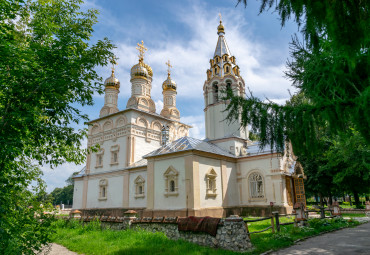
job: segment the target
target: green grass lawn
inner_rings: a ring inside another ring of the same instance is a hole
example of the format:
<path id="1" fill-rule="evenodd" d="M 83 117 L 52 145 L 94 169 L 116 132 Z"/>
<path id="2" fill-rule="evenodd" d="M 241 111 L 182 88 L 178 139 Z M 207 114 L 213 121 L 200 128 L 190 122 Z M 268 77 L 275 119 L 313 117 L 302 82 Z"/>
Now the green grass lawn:
<path id="1" fill-rule="evenodd" d="M 55 224 L 55 233 L 53 237 L 53 241 L 62 245 L 73 251 L 87 255 L 92 254 L 187 254 L 191 255 L 204 254 L 241 254 L 234 252 L 200 246 L 181 240 L 176 241 L 170 240 L 162 233 L 152 233 L 143 231 L 123 230 L 125 231 L 101 230 L 99 223 L 92 223 L 82 226 L 78 221 L 72 221 L 67 224 L 62 220 L 58 220 Z M 265 232 L 251 235 L 251 241 L 256 250 L 245 254 L 259 254 L 271 249 L 275 250 L 289 246 L 293 244 L 295 240 L 318 234 L 321 232 L 336 229 L 342 227 L 357 226 L 359 223 L 353 220 L 347 221 L 340 219 L 324 220 L 314 219 L 310 221 L 310 227 L 297 228 L 292 225 L 286 226 L 281 226 L 281 232 L 277 234 L 272 234 L 271 229 Z M 263 221 L 250 223 L 248 226 L 250 232 L 261 230 L 269 226 L 271 222 L 269 219 Z M 281 218 L 280 222 L 291 222 L 293 218 Z"/>
<path id="2" fill-rule="evenodd" d="M 353 218 L 358 217 L 366 217 L 366 214 L 364 213 L 356 213 L 358 214 L 354 213 L 342 213 L 342 217 L 349 217 Z"/>

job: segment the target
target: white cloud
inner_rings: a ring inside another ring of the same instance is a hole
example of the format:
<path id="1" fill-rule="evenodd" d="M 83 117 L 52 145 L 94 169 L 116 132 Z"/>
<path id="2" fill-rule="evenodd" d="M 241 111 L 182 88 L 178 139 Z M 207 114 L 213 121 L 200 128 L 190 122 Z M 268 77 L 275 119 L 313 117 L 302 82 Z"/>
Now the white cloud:
<path id="1" fill-rule="evenodd" d="M 192 126 L 192 127 L 189 132 L 189 136 L 192 137 L 200 139 L 204 139 L 205 137 L 205 128 L 204 115 L 196 115 L 192 116 L 187 116 L 181 117 L 181 121 Z"/>
<path id="2" fill-rule="evenodd" d="M 210 9 L 201 1 L 192 1 L 182 5 L 182 9 L 178 9 L 170 15 L 177 15 L 176 20 L 184 27 L 186 36 L 182 37 L 175 37 L 168 33 L 168 28 L 158 25 L 154 32 L 149 29 L 154 25 L 142 21 L 138 22 L 137 26 L 125 25 L 108 10 L 94 2 L 89 1 L 87 5 L 102 10 L 98 20 L 111 33 L 120 35 L 120 40 L 114 42 L 117 46 L 115 52 L 119 59 L 115 74 L 121 82 L 119 105 L 125 105 L 131 93 L 130 72 L 131 67 L 138 62 L 137 58 L 136 41 L 144 40 L 148 50 L 144 61 L 153 68 L 152 99 L 156 102 L 157 113 L 163 108 L 161 83 L 167 78 L 167 72 L 165 63 L 169 58 L 173 66 L 172 75 L 178 86 L 178 92 L 177 97 L 184 99 L 177 102 L 188 98 L 200 103 L 195 103 L 200 110 L 187 116 L 182 115 L 181 121 L 194 126 L 190 131 L 190 136 L 198 138 L 205 138 L 205 130 L 203 110 L 203 85 L 206 78 L 206 71 L 209 67 L 209 60 L 213 55 L 217 40 L 218 9 Z M 227 42 L 231 52 L 235 56 L 246 84 L 255 95 L 263 99 L 267 98 L 279 103 L 285 101 L 289 96 L 288 89 L 294 92 L 290 82 L 283 77 L 285 68 L 285 64 L 276 60 L 282 55 L 278 47 L 274 50 L 254 37 L 245 16 L 232 8 L 224 12 L 222 10 Z M 51 172 L 45 168 L 45 178 L 50 187 L 63 186 L 65 181 L 72 172 L 78 170 L 80 166 L 75 166 L 66 164 L 57 168 Z M 98 70 L 105 79 L 110 75 L 109 67 Z M 178 103 L 177 106 L 181 113 L 187 109 L 188 105 Z M 96 105 L 97 112 L 103 105 Z M 143 38 L 137 40 L 138 35 Z"/>
<path id="3" fill-rule="evenodd" d="M 159 112 L 163 109 L 163 101 L 161 100 L 156 100 L 155 103 L 156 108 L 156 112 L 160 113 Z"/>

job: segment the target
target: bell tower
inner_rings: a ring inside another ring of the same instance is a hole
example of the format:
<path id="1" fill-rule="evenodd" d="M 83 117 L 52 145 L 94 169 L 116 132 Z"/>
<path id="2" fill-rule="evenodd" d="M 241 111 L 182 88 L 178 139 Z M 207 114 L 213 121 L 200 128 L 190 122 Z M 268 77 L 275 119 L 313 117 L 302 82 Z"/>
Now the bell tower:
<path id="1" fill-rule="evenodd" d="M 222 99 L 225 94 L 226 90 L 231 89 L 234 95 L 243 96 L 245 93 L 245 84 L 243 79 L 240 74 L 239 66 L 237 65 L 235 56 L 232 56 L 225 38 L 225 31 L 220 14 L 220 23 L 217 29 L 218 38 L 216 47 L 213 58 L 210 61 L 210 67 L 207 71 L 207 79 L 204 84 L 203 89 L 205 106 L 204 110 L 205 114 L 206 136 L 207 139 L 214 143 L 224 143 L 220 141 L 238 140 L 241 144 L 246 143 L 248 136 L 248 132 L 247 128 L 241 128 L 241 123 L 240 119 L 230 123 L 225 120 L 227 116 L 226 107 L 228 102 Z M 236 154 L 240 153 L 241 145 L 232 145 L 228 142 L 225 148 Z"/>

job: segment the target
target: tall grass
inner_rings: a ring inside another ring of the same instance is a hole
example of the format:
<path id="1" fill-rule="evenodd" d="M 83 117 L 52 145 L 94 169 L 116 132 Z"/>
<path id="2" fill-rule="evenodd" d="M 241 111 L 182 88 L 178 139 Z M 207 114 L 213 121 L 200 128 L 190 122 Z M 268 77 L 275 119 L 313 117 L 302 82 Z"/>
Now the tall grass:
<path id="1" fill-rule="evenodd" d="M 60 244 L 75 252 L 82 253 L 87 255 L 92 254 L 159 254 L 170 255 L 181 254 L 188 255 L 213 254 L 217 255 L 222 254 L 226 255 L 239 253 L 218 249 L 214 249 L 201 246 L 181 240 L 170 240 L 161 232 L 153 233 L 140 230 L 126 230 L 118 231 L 107 229 L 102 229 L 99 221 L 90 222 L 89 224 L 82 225 L 79 221 L 73 220 L 69 221 L 59 220 L 53 224 L 56 230 L 53 238 L 55 242 Z M 244 254 L 259 254 L 271 249 L 275 250 L 289 246 L 293 244 L 295 240 L 318 234 L 321 232 L 346 227 L 355 226 L 360 223 L 352 220 L 347 221 L 339 218 L 333 219 L 313 219 L 309 221 L 309 226 L 297 228 L 292 225 L 285 226 L 281 226 L 281 232 L 272 234 L 271 230 L 261 233 L 251 235 L 251 241 L 256 250 Z M 257 231 L 265 228 L 272 224 L 270 220 L 259 221 L 248 224 L 249 232 Z M 280 222 L 289 222 L 293 220 L 292 218 L 282 218 Z"/>

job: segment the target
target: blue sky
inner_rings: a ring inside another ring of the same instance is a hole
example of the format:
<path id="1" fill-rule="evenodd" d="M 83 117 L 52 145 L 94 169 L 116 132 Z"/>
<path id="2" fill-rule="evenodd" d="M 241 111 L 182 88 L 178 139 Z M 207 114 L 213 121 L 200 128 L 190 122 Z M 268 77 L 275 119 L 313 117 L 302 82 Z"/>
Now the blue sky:
<path id="1" fill-rule="evenodd" d="M 198 138 L 204 138 L 203 93 L 202 89 L 206 76 L 206 71 L 209 67 L 209 59 L 213 57 L 217 39 L 217 27 L 219 23 L 218 13 L 221 13 L 226 32 L 225 36 L 231 52 L 235 57 L 247 87 L 257 96 L 261 98 L 266 98 L 282 104 L 289 96 L 288 90 L 294 92 L 291 82 L 284 77 L 285 64 L 289 56 L 289 43 L 293 34 L 299 32 L 296 24 L 290 21 L 282 29 L 277 12 L 269 11 L 259 15 L 259 1 L 249 0 L 246 8 L 241 4 L 235 8 L 237 0 L 211 0 L 207 1 L 193 0 L 183 0 L 179 1 L 169 0 L 139 0 L 135 1 L 119 0 L 90 0 L 85 2 L 83 9 L 94 8 L 100 11 L 98 22 L 95 26 L 92 42 L 107 37 L 117 46 L 115 53 L 119 59 L 115 74 L 121 83 L 118 105 L 119 109 L 124 109 L 130 94 L 131 87 L 130 80 L 130 68 L 138 62 L 136 44 L 142 40 L 148 49 L 144 61 L 153 68 L 152 98 L 156 103 L 158 113 L 163 108 L 161 83 L 166 79 L 167 74 L 165 62 L 169 59 L 173 65 L 171 77 L 175 80 L 178 86 L 177 105 L 181 115 L 181 121 L 194 126 L 189 135 Z M 51 170 L 48 166 L 44 166 L 44 179 L 48 185 L 47 192 L 51 191 L 56 187 L 63 187 L 67 178 L 74 172 L 81 169 L 83 165 L 66 164 Z M 82 108 L 91 120 L 97 118 L 104 101 L 103 95 L 95 94 L 95 105 Z M 110 67 L 97 68 L 98 73 L 105 79 L 110 75 Z"/>

